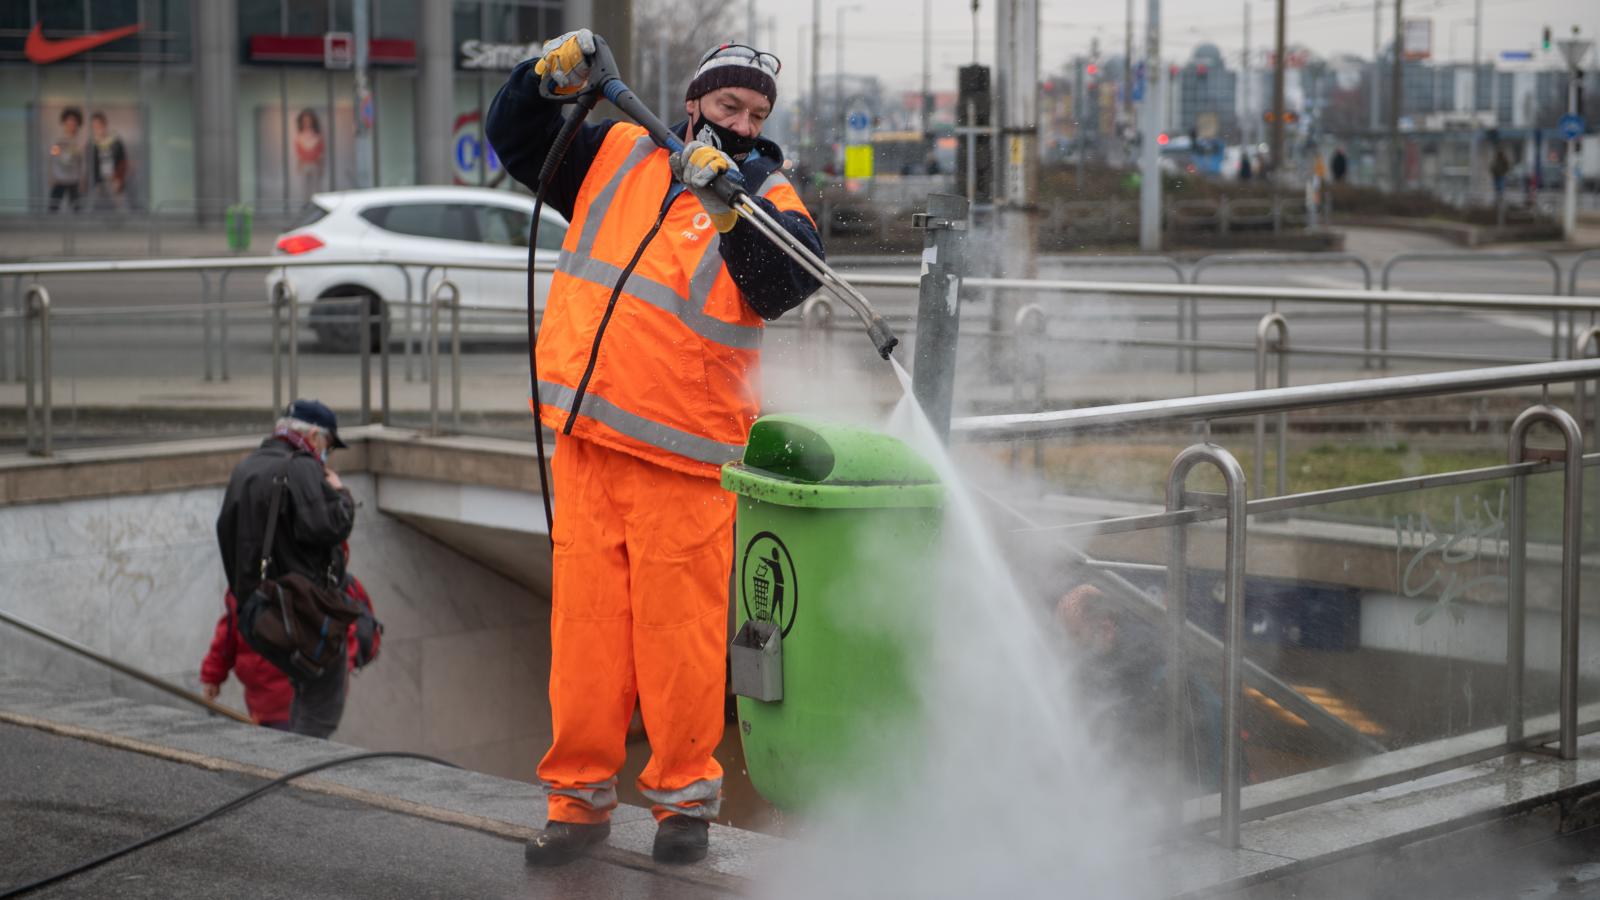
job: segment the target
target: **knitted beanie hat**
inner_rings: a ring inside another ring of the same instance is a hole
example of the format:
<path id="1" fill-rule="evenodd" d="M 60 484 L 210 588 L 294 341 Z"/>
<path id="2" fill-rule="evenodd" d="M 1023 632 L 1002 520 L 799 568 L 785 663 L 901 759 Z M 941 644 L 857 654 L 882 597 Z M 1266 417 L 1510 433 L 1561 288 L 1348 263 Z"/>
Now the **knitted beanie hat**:
<path id="1" fill-rule="evenodd" d="M 776 104 L 777 90 L 775 76 L 781 66 L 775 56 L 738 44 L 723 44 L 704 54 L 686 93 L 685 100 L 695 100 L 714 90 L 725 87 L 741 87 L 751 89 L 765 96 L 770 103 Z"/>

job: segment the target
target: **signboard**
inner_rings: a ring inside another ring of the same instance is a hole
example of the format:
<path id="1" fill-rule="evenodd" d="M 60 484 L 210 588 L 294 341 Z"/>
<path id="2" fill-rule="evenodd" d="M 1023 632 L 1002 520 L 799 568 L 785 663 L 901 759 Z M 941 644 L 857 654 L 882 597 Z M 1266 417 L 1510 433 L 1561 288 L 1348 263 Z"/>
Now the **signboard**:
<path id="1" fill-rule="evenodd" d="M 1585 133 L 1585 121 L 1581 116 L 1574 114 L 1567 114 L 1560 119 L 1558 127 L 1563 138 L 1568 141 L 1578 140 Z"/>
<path id="2" fill-rule="evenodd" d="M 873 148 L 870 144 L 862 145 L 846 146 L 845 151 L 845 178 L 850 179 L 868 179 L 874 177 L 874 159 Z"/>
<path id="3" fill-rule="evenodd" d="M 484 183 L 495 187 L 505 176 L 500 160 L 488 141 L 479 139 L 479 130 L 481 114 L 475 110 L 457 116 L 451 140 L 451 158 L 454 180 L 458 184 L 475 185 L 480 183 L 480 167 L 483 172 Z"/>
<path id="4" fill-rule="evenodd" d="M 1403 36 L 1404 58 L 1409 61 L 1418 61 L 1430 59 L 1432 55 L 1433 24 L 1431 19 L 1406 19 L 1403 24 Z"/>
<path id="5" fill-rule="evenodd" d="M 354 36 L 349 32 L 326 32 L 323 37 L 323 63 L 325 68 L 332 70 L 349 70 L 354 66 L 355 45 Z"/>
<path id="6" fill-rule="evenodd" d="M 510 71 L 520 62 L 538 54 L 542 45 L 537 42 L 525 44 L 493 43 L 474 39 L 464 41 L 459 45 L 458 67 L 467 70 L 485 70 Z"/>
<path id="7" fill-rule="evenodd" d="M 848 110 L 846 118 L 846 129 L 845 144 L 850 145 L 860 145 L 870 143 L 872 130 L 870 113 L 865 107 L 853 104 Z"/>

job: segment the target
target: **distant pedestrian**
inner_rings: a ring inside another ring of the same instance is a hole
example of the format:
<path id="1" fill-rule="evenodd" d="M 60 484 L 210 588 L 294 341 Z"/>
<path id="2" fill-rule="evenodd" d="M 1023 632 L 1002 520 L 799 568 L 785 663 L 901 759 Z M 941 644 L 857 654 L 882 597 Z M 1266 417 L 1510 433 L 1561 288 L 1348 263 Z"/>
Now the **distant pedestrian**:
<path id="1" fill-rule="evenodd" d="M 1342 146 L 1336 148 L 1332 156 L 1330 164 L 1332 177 L 1335 184 L 1344 184 L 1348 171 L 1348 159 Z"/>
<path id="2" fill-rule="evenodd" d="M 336 416 L 319 401 L 300 399 L 291 403 L 271 434 L 232 471 L 215 528 L 230 592 L 248 605 L 253 592 L 265 579 L 281 582 L 285 575 L 296 574 L 323 591 L 336 591 L 342 586 L 345 562 L 341 547 L 352 531 L 355 515 L 355 500 L 326 460 L 331 450 L 347 446 L 338 437 Z M 293 690 L 289 727 L 292 732 L 326 738 L 338 727 L 346 696 L 346 667 L 326 664 L 316 676 L 287 671 Z M 271 533 L 271 547 L 268 553 L 268 523 L 275 509 L 279 513 Z M 329 639 L 344 642 L 344 627 Z"/>
<path id="3" fill-rule="evenodd" d="M 1248 181 L 1252 179 L 1253 175 L 1253 169 L 1250 153 L 1243 153 L 1241 157 L 1238 169 L 1238 176 L 1240 181 Z"/>
<path id="4" fill-rule="evenodd" d="M 48 173 L 49 185 L 49 212 L 58 212 L 64 199 L 72 211 L 76 212 L 79 208 L 80 193 L 84 175 L 84 152 L 79 136 L 83 123 L 83 114 L 77 107 L 66 107 L 59 116 L 60 136 L 49 147 Z"/>
<path id="5" fill-rule="evenodd" d="M 1504 194 L 1506 179 L 1511 169 L 1511 164 L 1503 148 L 1497 145 L 1490 163 L 1490 172 L 1492 180 L 1496 204 L 1498 205 L 1504 201 Z"/>

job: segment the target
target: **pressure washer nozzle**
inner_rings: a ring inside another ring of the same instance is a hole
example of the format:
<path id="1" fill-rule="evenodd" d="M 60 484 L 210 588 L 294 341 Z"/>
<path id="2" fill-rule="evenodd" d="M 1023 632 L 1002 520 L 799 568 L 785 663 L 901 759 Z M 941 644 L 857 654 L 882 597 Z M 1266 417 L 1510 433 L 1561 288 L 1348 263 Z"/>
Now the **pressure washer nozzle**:
<path id="1" fill-rule="evenodd" d="M 868 326 L 868 333 L 881 357 L 885 360 L 889 359 L 892 352 L 900 341 L 891 331 L 881 317 L 874 315 Z"/>

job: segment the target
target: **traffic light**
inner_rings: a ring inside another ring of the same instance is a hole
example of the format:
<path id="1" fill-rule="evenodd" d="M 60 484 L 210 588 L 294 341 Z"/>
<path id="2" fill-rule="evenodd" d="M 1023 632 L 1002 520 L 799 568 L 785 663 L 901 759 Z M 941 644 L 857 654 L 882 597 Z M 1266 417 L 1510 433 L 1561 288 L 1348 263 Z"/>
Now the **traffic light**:
<path id="1" fill-rule="evenodd" d="M 1299 117 L 1297 112 L 1293 110 L 1285 110 L 1283 121 L 1288 124 L 1293 124 L 1297 122 Z M 1269 124 L 1273 122 L 1275 118 L 1275 113 L 1271 110 L 1263 111 L 1263 121 Z"/>
<path id="2" fill-rule="evenodd" d="M 1542 44 L 1542 48 L 1547 51 L 1551 49 L 1552 43 L 1552 34 L 1550 26 L 1545 26 L 1543 30 Z"/>

